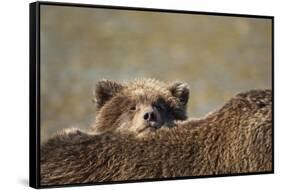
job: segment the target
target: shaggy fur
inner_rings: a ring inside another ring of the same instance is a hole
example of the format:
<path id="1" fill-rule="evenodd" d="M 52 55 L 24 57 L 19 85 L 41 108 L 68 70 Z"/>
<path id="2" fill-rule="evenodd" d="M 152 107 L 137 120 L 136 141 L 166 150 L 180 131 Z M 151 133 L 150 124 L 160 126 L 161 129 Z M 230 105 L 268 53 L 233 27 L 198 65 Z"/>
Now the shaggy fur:
<path id="1" fill-rule="evenodd" d="M 112 133 L 108 132 L 101 135 L 92 135 L 76 130 L 59 134 L 50 139 L 41 146 L 41 185 L 53 185 L 77 183 L 88 183 L 125 180 L 131 180 L 174 177 L 188 176 L 209 175 L 272 171 L 272 97 L 271 90 L 252 90 L 237 95 L 229 101 L 221 108 L 203 118 L 180 122 L 173 128 L 160 128 L 157 132 L 143 138 L 135 138 L 133 135 Z"/>
<path id="2" fill-rule="evenodd" d="M 189 89 L 187 84 L 183 82 L 175 82 L 171 84 L 167 84 L 154 79 L 147 79 L 138 79 L 128 83 L 123 83 L 123 84 L 107 80 L 98 81 L 95 91 L 95 98 L 97 109 L 96 121 L 93 127 L 93 132 L 97 134 L 105 133 L 106 131 L 136 134 L 136 136 L 144 136 L 162 127 L 173 127 L 176 120 L 187 120 L 186 107 L 189 97 Z M 148 118 L 149 113 L 152 113 L 153 118 Z M 145 116 L 147 114 L 147 119 Z"/>

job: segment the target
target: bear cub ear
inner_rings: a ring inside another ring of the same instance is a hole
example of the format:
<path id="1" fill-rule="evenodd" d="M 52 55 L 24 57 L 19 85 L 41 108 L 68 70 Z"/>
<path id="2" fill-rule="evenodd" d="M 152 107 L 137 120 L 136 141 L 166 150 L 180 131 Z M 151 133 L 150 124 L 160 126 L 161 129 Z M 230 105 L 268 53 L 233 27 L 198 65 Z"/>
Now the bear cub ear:
<path id="1" fill-rule="evenodd" d="M 180 82 L 179 81 L 172 83 L 169 87 L 169 89 L 172 95 L 179 99 L 180 102 L 184 105 L 186 105 L 189 99 L 190 90 L 189 89 L 189 85 L 187 83 L 183 82 Z"/>
<path id="2" fill-rule="evenodd" d="M 123 85 L 120 84 L 116 82 L 104 79 L 104 80 L 99 81 L 96 85 L 95 92 L 94 91 L 95 100 L 97 107 L 97 109 L 101 108 L 106 102 L 112 98 L 115 94 L 119 92 L 123 89 Z"/>

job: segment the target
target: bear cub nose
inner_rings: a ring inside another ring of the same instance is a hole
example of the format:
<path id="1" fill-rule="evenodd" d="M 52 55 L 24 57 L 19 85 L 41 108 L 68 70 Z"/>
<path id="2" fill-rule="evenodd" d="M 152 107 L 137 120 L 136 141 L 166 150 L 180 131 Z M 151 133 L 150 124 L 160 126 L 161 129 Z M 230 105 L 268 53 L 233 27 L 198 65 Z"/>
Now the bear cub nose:
<path id="1" fill-rule="evenodd" d="M 152 111 L 153 112 L 149 112 L 145 113 L 143 117 L 145 121 L 156 121 L 156 116 L 154 112 Z"/>

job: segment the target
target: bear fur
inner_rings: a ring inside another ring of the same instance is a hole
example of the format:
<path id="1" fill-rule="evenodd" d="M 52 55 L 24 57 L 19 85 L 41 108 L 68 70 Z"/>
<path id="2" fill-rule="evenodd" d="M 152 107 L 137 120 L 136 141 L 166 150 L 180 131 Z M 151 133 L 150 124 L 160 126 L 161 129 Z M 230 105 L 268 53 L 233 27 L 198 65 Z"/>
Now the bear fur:
<path id="1" fill-rule="evenodd" d="M 99 134 L 109 131 L 113 132 L 128 133 L 134 134 L 141 137 L 151 133 L 162 127 L 173 127 L 177 121 L 183 120 L 187 119 L 186 109 L 189 97 L 189 88 L 187 83 L 181 82 L 176 82 L 169 84 L 153 79 L 137 79 L 128 83 L 119 83 L 114 81 L 104 80 L 98 82 L 95 89 L 95 99 L 97 107 L 96 121 L 92 128 L 92 133 Z"/>
<path id="2" fill-rule="evenodd" d="M 272 94 L 271 90 L 253 90 L 236 95 L 225 104 L 224 106 L 202 118 L 178 122 L 174 128 L 161 128 L 155 132 L 141 138 L 136 138 L 132 133 L 123 133 L 121 134 L 110 131 L 105 132 L 100 135 L 94 135 L 77 130 L 61 132 L 44 143 L 41 147 L 41 185 L 57 185 L 83 183 L 93 183 L 115 181 L 168 178 L 179 177 L 250 173 L 253 172 L 273 172 L 272 143 Z"/>

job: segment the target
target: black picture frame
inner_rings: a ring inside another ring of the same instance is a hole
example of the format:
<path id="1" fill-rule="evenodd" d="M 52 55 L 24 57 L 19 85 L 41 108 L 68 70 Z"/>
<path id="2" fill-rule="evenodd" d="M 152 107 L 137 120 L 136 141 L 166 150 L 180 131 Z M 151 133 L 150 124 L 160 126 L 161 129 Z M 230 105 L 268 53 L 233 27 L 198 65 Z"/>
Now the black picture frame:
<path id="1" fill-rule="evenodd" d="M 186 179 L 215 177 L 238 176 L 246 175 L 269 174 L 274 174 L 274 17 L 272 16 L 257 15 L 239 14 L 195 11 L 162 9 L 151 8 L 131 7 L 118 6 L 100 5 L 65 3 L 54 2 L 38 1 L 39 2 L 30 3 L 29 8 L 29 19 L 30 51 L 30 65 L 29 86 L 30 84 L 29 99 L 29 119 L 30 123 L 29 130 L 29 185 L 34 188 L 39 188 L 62 187 L 59 185 L 44 186 L 40 185 L 40 6 L 46 5 L 76 7 L 99 8 L 117 10 L 125 10 L 168 13 L 177 13 L 203 15 L 224 16 L 235 17 L 258 18 L 268 19 L 271 20 L 272 42 L 272 69 L 271 73 L 273 101 L 272 112 L 272 151 L 272 171 L 264 172 L 241 173 L 237 174 L 211 175 L 205 176 L 183 177 L 167 178 L 163 179 L 135 180 L 112 182 L 102 182 L 82 184 L 71 184 L 63 185 L 63 187 L 73 186 L 97 185 L 100 184 L 114 184 L 138 182 L 158 181 L 167 180 L 175 180 Z"/>

